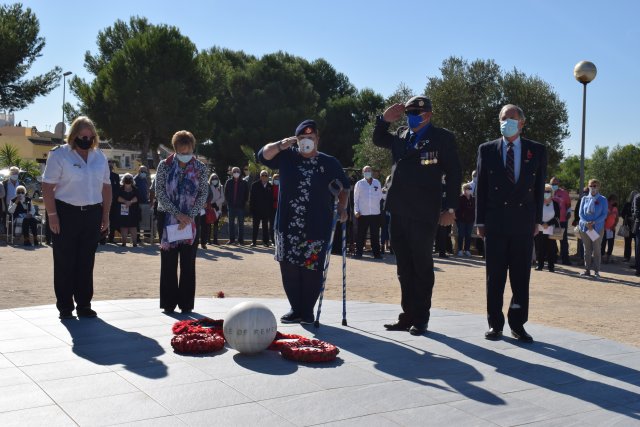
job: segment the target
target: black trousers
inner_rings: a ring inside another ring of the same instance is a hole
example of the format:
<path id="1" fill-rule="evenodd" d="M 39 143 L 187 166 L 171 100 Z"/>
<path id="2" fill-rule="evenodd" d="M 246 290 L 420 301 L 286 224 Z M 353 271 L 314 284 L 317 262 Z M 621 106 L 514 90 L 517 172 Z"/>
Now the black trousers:
<path id="1" fill-rule="evenodd" d="M 100 238 L 100 227 L 102 216 L 102 204 L 94 205 L 84 210 L 60 201 L 56 199 L 56 209 L 60 226 L 60 234 L 52 234 L 54 266 L 54 290 L 56 297 L 56 306 L 60 312 L 71 312 L 74 308 L 74 300 L 77 307 L 82 308 L 90 308 L 93 295 L 93 273 L 96 249 Z"/>
<path id="2" fill-rule="evenodd" d="M 269 243 L 270 239 L 269 227 L 268 222 L 269 224 L 269 216 L 262 216 L 252 215 L 253 230 L 252 237 L 252 242 L 255 244 L 257 241 L 259 228 L 261 223 L 262 226 L 262 240 L 264 244 Z"/>
<path id="3" fill-rule="evenodd" d="M 357 241 L 356 254 L 362 255 L 365 244 L 366 234 L 368 229 L 370 232 L 370 239 L 373 255 L 378 257 L 380 254 L 380 215 L 361 215 L 357 220 L 358 224 L 357 229 Z M 335 239 L 334 244 L 335 246 Z"/>
<path id="4" fill-rule="evenodd" d="M 198 222 L 196 220 L 197 230 L 195 238 L 192 244 L 182 244 L 168 250 L 161 250 L 160 295 L 160 308 L 170 310 L 174 310 L 177 306 L 182 310 L 192 310 L 194 305 L 196 282 L 196 273 L 195 266 L 200 230 Z M 164 213 L 158 212 L 159 219 L 164 225 Z M 180 266 L 180 273 L 178 279 L 178 262 Z"/>
<path id="5" fill-rule="evenodd" d="M 314 320 L 313 310 L 320 294 L 322 286 L 323 270 L 312 270 L 292 264 L 282 260 L 280 267 L 283 284 L 284 289 L 293 312 L 304 319 Z"/>
<path id="6" fill-rule="evenodd" d="M 555 266 L 557 259 L 557 251 L 558 253 L 556 242 L 555 240 L 549 238 L 549 236 L 542 233 L 538 233 L 535 237 L 534 242 L 535 240 L 536 259 L 538 267 L 543 267 L 546 260 L 550 268 L 553 268 Z"/>
<path id="7" fill-rule="evenodd" d="M 390 240 L 396 256 L 397 268 L 397 273 L 401 288 L 401 305 L 403 312 L 399 317 L 399 321 L 406 324 L 415 324 L 428 323 L 430 312 L 432 293 L 435 279 L 432 252 L 434 237 L 437 227 L 436 222 L 420 221 L 392 213 L 390 221 Z"/>
<path id="8" fill-rule="evenodd" d="M 487 232 L 485 239 L 487 312 L 489 326 L 501 331 L 504 327 L 505 319 L 502 311 L 504 290 L 508 274 L 513 295 L 509 307 L 507 316 L 509 325 L 513 329 L 517 329 L 523 326 L 528 320 L 529 297 L 529 286 L 533 245 L 533 236 L 528 233 L 513 235 L 502 234 L 495 232 Z M 534 227 L 524 227 L 528 229 Z"/>
<path id="9" fill-rule="evenodd" d="M 450 226 L 442 226 L 438 225 L 437 228 L 435 250 L 442 255 L 446 253 L 446 252 L 453 253 L 453 247 L 450 236 L 452 227 Z"/>
<path id="10" fill-rule="evenodd" d="M 32 218 L 24 218 L 22 221 L 22 235 L 25 240 L 29 238 L 29 230 L 34 238 L 34 244 L 38 237 L 37 230 L 37 226 L 38 222 L 35 218 L 31 217 Z"/>
<path id="11" fill-rule="evenodd" d="M 570 263 L 569 254 L 568 233 L 567 235 L 568 229 L 568 221 L 560 221 L 560 227 L 564 228 L 563 238 L 560 242 L 560 255 L 562 262 L 566 264 Z"/>
<path id="12" fill-rule="evenodd" d="M 631 258 L 632 254 L 632 243 L 634 240 L 635 236 L 630 234 L 630 236 L 624 238 L 624 252 L 623 257 L 625 260 L 629 260 Z"/>
<path id="13" fill-rule="evenodd" d="M 198 219 L 200 226 L 200 244 L 207 244 L 209 243 L 211 228 L 211 224 L 207 224 L 206 219 L 206 215 L 202 215 L 198 217 Z"/>

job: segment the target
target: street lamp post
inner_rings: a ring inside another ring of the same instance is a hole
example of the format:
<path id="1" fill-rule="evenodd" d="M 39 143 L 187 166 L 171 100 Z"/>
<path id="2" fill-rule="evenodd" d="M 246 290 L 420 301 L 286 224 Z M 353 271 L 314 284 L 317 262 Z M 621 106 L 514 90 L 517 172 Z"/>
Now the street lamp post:
<path id="1" fill-rule="evenodd" d="M 60 136 L 64 136 L 64 122 L 65 122 L 64 113 L 65 97 L 66 91 L 66 77 L 72 74 L 72 72 L 68 71 L 64 73 L 63 74 L 63 92 L 62 113 L 62 135 Z"/>
<path id="2" fill-rule="evenodd" d="M 585 134 L 586 112 L 586 98 L 587 84 L 595 79 L 597 72 L 596 66 L 592 62 L 586 61 L 580 61 L 574 68 L 574 76 L 578 82 L 583 83 L 583 102 L 582 125 L 581 155 L 580 160 L 580 182 L 579 191 L 581 192 L 584 187 L 584 171 L 585 149 Z"/>

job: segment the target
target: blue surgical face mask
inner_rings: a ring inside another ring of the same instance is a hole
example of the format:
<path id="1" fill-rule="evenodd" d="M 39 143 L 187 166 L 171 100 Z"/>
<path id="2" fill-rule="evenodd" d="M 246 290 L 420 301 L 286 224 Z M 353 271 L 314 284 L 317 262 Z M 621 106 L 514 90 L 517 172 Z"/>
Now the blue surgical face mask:
<path id="1" fill-rule="evenodd" d="M 504 137 L 509 138 L 515 136 L 519 132 L 518 125 L 519 124 L 518 120 L 512 119 L 507 119 L 500 122 L 500 128 L 501 132 Z"/>
<path id="2" fill-rule="evenodd" d="M 372 173 L 370 172 L 364 172 L 363 174 L 365 179 L 369 180 L 370 179 L 372 178 Z"/>
<path id="3" fill-rule="evenodd" d="M 544 195 L 544 199 L 549 200 L 547 199 L 551 199 L 552 194 L 548 192 L 545 192 Z"/>
<path id="4" fill-rule="evenodd" d="M 558 190 L 559 186 L 557 185 L 553 185 L 551 186 L 554 192 Z"/>
<path id="5" fill-rule="evenodd" d="M 414 129 L 420 126 L 424 121 L 422 115 L 408 115 L 407 118 L 407 122 L 408 126 L 412 129 Z"/>
<path id="6" fill-rule="evenodd" d="M 212 182 L 213 185 L 216 186 L 219 184 L 219 180 L 217 179 L 213 179 Z"/>
<path id="7" fill-rule="evenodd" d="M 279 185 L 279 181 L 278 179 L 274 179 L 273 181 L 273 185 Z"/>
<path id="8" fill-rule="evenodd" d="M 181 162 L 183 163 L 187 163 L 188 162 L 193 158 L 193 154 L 191 153 L 187 154 L 176 154 L 177 159 Z"/>

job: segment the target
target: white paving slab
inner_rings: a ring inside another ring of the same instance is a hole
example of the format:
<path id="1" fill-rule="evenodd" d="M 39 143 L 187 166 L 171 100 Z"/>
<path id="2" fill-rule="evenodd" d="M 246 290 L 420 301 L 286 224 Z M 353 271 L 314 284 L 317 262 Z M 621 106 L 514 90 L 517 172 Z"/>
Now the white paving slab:
<path id="1" fill-rule="evenodd" d="M 171 325 L 177 320 L 207 316 L 218 320 L 243 299 L 199 299 L 191 316 L 162 314 L 157 300 L 96 301 L 93 305 L 100 317 L 59 322 L 54 305 L 0 311 L 0 426 L 125 425 L 129 426 L 230 425 L 293 426 L 319 425 L 371 427 L 405 425 L 498 426 L 533 425 L 539 426 L 640 425 L 640 349 L 589 335 L 531 324 L 527 328 L 537 342 L 527 346 L 507 337 L 495 343 L 482 339 L 486 324 L 485 316 L 433 309 L 428 333 L 419 337 L 384 330 L 382 324 L 397 317 L 398 306 L 365 302 L 348 302 L 348 327 L 341 326 L 342 302 L 324 300 L 320 327 L 278 324 L 278 331 L 326 340 L 341 348 L 337 361 L 325 364 L 297 363 L 283 359 L 277 352 L 265 351 L 256 355 L 243 355 L 228 347 L 213 355 L 180 355 L 171 351 Z M 285 300 L 254 299 L 267 305 L 278 318 L 289 309 Z"/>

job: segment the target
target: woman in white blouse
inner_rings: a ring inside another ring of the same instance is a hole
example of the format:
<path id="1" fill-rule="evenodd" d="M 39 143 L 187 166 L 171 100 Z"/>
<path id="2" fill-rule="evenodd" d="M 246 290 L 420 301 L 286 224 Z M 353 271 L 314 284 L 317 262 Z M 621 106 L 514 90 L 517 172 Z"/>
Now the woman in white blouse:
<path id="1" fill-rule="evenodd" d="M 82 116 L 73 121 L 67 139 L 67 143 L 50 151 L 43 176 L 42 190 L 52 237 L 54 265 L 54 287 L 60 318 L 65 319 L 73 318 L 74 302 L 78 317 L 96 317 L 96 312 L 90 308 L 93 295 L 93 271 L 96 248 L 101 235 L 108 232 L 109 224 L 109 213 L 112 197 L 107 158 L 98 148 L 99 141 L 95 125 L 89 118 Z"/>

